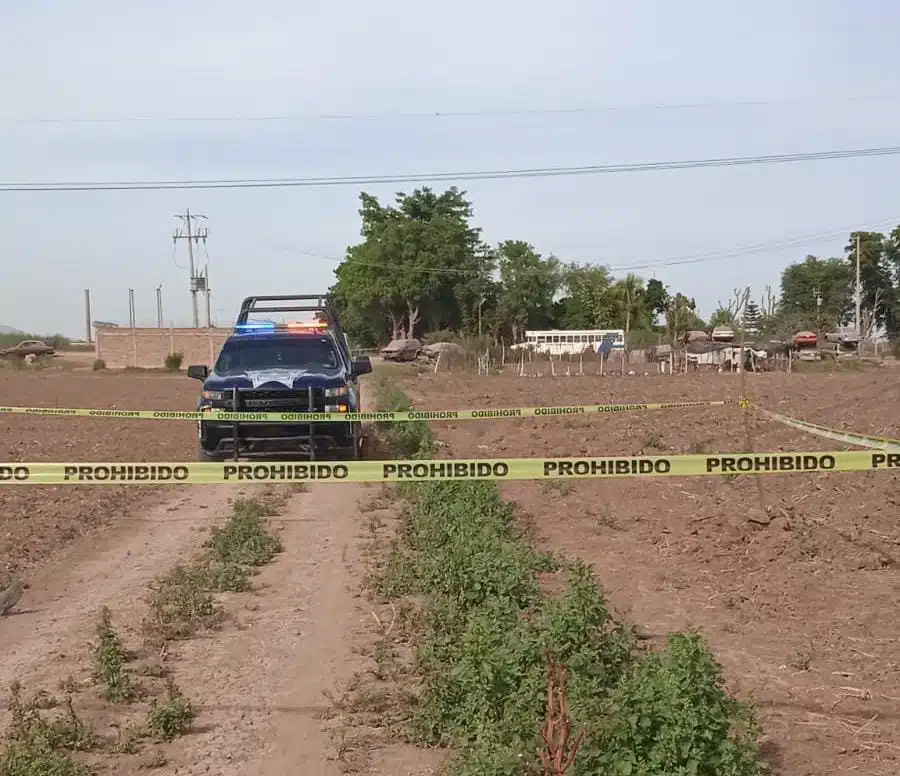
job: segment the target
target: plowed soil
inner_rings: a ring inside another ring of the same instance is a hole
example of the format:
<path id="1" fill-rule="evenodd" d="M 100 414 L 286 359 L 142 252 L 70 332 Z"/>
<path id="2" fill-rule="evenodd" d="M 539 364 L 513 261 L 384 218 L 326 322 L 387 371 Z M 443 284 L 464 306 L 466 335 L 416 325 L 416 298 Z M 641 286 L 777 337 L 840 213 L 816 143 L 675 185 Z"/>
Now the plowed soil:
<path id="1" fill-rule="evenodd" d="M 201 774 L 277 776 L 291 772 L 336 776 L 346 771 L 346 754 L 333 729 L 341 723 L 325 719 L 358 670 L 371 669 L 370 647 L 376 639 L 369 610 L 360 607 L 361 550 L 365 534 L 357 503 L 372 500 L 373 491 L 360 484 L 293 490 L 283 512 L 270 525 L 284 543 L 284 552 L 255 578 L 253 592 L 223 596 L 229 623 L 210 637 L 170 644 L 158 657 L 200 714 L 189 735 L 152 748 L 84 756 L 98 774 Z M 0 622 L 0 687 L 21 681 L 27 698 L 40 691 L 59 697 L 61 685 L 91 688 L 89 651 L 100 607 L 109 606 L 115 626 L 129 647 L 139 647 L 148 583 L 197 553 L 211 526 L 227 518 L 232 497 L 255 495 L 259 487 L 193 486 L 0 487 L 0 578 L 14 568 L 29 585 L 19 605 Z M 195 461 L 197 427 L 189 422 L 0 415 L 0 461 Z M 184 377 L 155 374 L 0 373 L 3 406 L 192 409 L 199 384 Z M 433 776 L 437 756 L 406 746 L 387 746 L 362 757 L 371 773 Z M 121 727 L 131 708 L 114 707 L 82 689 L 74 697 L 75 710 L 85 724 L 104 734 Z M 0 714 L 0 730 L 5 729 L 9 714 Z"/>
<path id="2" fill-rule="evenodd" d="M 892 775 L 900 769 L 900 471 L 851 473 L 609 480 L 565 483 L 505 483 L 504 492 L 532 516 L 541 543 L 592 562 L 614 605 L 648 633 L 661 636 L 670 631 L 694 627 L 704 632 L 724 666 L 731 686 L 760 705 L 769 756 L 777 772 L 793 776 L 858 773 Z M 441 422 L 434 429 L 455 457 L 589 456 L 763 451 L 859 449 L 824 440 L 760 418 L 733 406 L 541 419 Z M 476 408 L 733 399 L 741 395 L 738 375 L 581 378 L 428 377 L 407 381 L 416 405 L 425 409 Z M 746 376 L 750 398 L 770 410 L 834 427 L 900 439 L 900 388 L 892 369 L 862 373 L 829 375 L 767 374 Z"/>
<path id="3" fill-rule="evenodd" d="M 0 487 L 0 576 L 6 570 L 27 570 L 66 543 L 99 527 L 125 519 L 128 513 L 171 496 L 164 486 L 54 487 Z M 124 423 L 117 420 L 0 414 L 0 459 L 8 462 L 123 461 L 196 460 L 196 426 L 186 421 L 131 421 Z M 199 383 L 182 376 L 153 373 L 126 373 L 98 375 L 69 372 L 29 373 L 9 370 L 0 372 L 0 395 L 5 406 L 129 409 L 194 409 Z"/>
<path id="4" fill-rule="evenodd" d="M 652 638 L 687 626 L 702 629 L 725 667 L 729 683 L 740 695 L 756 697 L 775 772 L 789 776 L 860 773 L 893 776 L 900 771 L 900 473 L 862 473 L 642 479 L 563 483 L 508 483 L 503 489 L 533 517 L 540 543 L 593 562 L 613 604 Z M 319 717 L 360 663 L 372 617 L 355 599 L 362 524 L 357 503 L 372 499 L 371 489 L 352 484 L 316 487 L 292 497 L 279 526 L 286 553 L 260 574 L 257 590 L 229 601 L 236 624 L 213 638 L 191 641 L 170 654 L 177 681 L 201 711 L 197 731 L 165 748 L 168 764 L 155 773 L 281 774 L 293 770 L 331 774 L 343 769 Z M 106 603 L 132 642 L 147 582 L 196 550 L 210 524 L 226 515 L 230 498 L 241 492 L 229 487 L 0 487 L 0 572 L 16 567 L 31 584 L 16 616 L 0 620 L 0 681 L 19 678 L 31 689 L 57 690 L 57 682 L 83 667 L 97 609 Z M 448 454 L 477 457 L 615 455 L 850 448 L 787 428 L 734 407 L 434 424 Z M 427 377 L 409 381 L 408 390 L 420 408 L 499 407 L 737 398 L 741 390 L 737 376 L 523 378 Z M 194 460 L 196 427 L 191 423 L 0 415 L 0 459 L 7 461 Z M 835 427 L 900 438 L 900 393 L 894 369 L 859 374 L 747 376 L 752 399 L 771 410 Z M 3 405 L 163 409 L 190 409 L 199 386 L 185 376 L 0 373 Z M 399 747 L 376 755 L 372 773 L 434 774 L 435 754 Z M 141 764 L 125 757 L 105 772 L 137 773 Z"/>

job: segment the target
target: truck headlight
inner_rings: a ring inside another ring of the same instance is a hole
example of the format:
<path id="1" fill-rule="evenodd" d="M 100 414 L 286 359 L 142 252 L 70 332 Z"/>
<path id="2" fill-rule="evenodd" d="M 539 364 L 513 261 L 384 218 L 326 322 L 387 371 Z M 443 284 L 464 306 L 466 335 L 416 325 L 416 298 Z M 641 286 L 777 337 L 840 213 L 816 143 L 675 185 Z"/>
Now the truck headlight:
<path id="1" fill-rule="evenodd" d="M 325 391 L 325 397 L 330 398 L 344 396 L 348 395 L 348 387 L 346 385 L 338 387 L 328 388 Z"/>
<path id="2" fill-rule="evenodd" d="M 223 401 L 227 398 L 225 392 L 219 391 L 207 391 L 203 390 L 202 393 L 202 398 L 206 400 L 213 401 Z"/>

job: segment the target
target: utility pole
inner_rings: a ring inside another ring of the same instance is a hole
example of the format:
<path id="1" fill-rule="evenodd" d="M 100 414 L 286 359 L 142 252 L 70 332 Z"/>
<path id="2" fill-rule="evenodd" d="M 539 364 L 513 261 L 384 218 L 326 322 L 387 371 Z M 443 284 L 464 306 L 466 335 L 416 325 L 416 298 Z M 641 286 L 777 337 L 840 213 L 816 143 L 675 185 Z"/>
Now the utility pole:
<path id="1" fill-rule="evenodd" d="M 89 344 L 92 343 L 92 326 L 91 305 L 90 292 L 89 288 L 84 290 L 85 300 L 85 314 L 86 336 L 86 340 Z"/>
<path id="2" fill-rule="evenodd" d="M 822 348 L 821 333 L 821 309 L 823 302 L 822 294 L 819 288 L 815 287 L 813 290 L 813 294 L 816 304 L 816 340 L 817 348 L 820 352 Z"/>
<path id="3" fill-rule="evenodd" d="M 211 309 L 211 292 L 208 280 L 208 264 L 207 264 L 204 271 L 205 281 L 205 290 L 206 310 L 207 328 L 212 328 Z"/>
<path id="4" fill-rule="evenodd" d="M 207 280 L 205 276 L 196 272 L 193 249 L 194 245 L 201 241 L 206 242 L 209 231 L 205 228 L 192 229 L 192 222 L 197 219 L 206 219 L 206 215 L 192 214 L 188 208 L 184 215 L 175 215 L 184 223 L 184 229 L 177 228 L 173 234 L 173 240 L 177 241 L 183 239 L 187 241 L 189 258 L 190 284 L 190 289 L 192 300 L 193 328 L 199 328 L 199 315 L 197 294 L 201 291 L 207 292 Z"/>
<path id="5" fill-rule="evenodd" d="M 157 313 L 157 327 L 162 329 L 163 325 L 163 318 L 162 295 L 162 282 L 156 289 Z"/>
<path id="6" fill-rule="evenodd" d="M 855 300 L 856 304 L 855 313 L 855 319 L 857 343 L 857 357 L 861 354 L 862 335 L 861 328 L 861 234 L 857 231 L 856 238 L 856 293 Z"/>
<path id="7" fill-rule="evenodd" d="M 136 328 L 136 319 L 134 297 L 134 289 L 129 289 L 129 322 L 132 329 Z"/>

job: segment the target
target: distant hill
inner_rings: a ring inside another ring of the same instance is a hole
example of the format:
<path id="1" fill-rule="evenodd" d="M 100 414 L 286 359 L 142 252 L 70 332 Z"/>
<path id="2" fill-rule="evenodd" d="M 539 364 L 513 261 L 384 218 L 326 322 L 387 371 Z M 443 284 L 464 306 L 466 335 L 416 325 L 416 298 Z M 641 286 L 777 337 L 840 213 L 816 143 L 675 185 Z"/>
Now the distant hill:
<path id="1" fill-rule="evenodd" d="M 0 334 L 5 334 L 9 335 L 14 334 L 22 334 L 23 332 L 13 327 L 2 325 L 0 325 Z"/>

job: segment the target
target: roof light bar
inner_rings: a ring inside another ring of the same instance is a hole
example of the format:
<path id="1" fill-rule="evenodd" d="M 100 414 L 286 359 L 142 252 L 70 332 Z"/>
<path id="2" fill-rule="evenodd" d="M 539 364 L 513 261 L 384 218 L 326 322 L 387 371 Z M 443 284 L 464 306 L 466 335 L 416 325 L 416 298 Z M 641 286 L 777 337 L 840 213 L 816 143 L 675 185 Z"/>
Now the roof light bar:
<path id="1" fill-rule="evenodd" d="M 293 322 L 281 324 L 270 322 L 253 322 L 251 323 L 237 324 L 234 328 L 238 331 L 327 331 L 329 328 L 328 324 L 317 322 Z"/>

